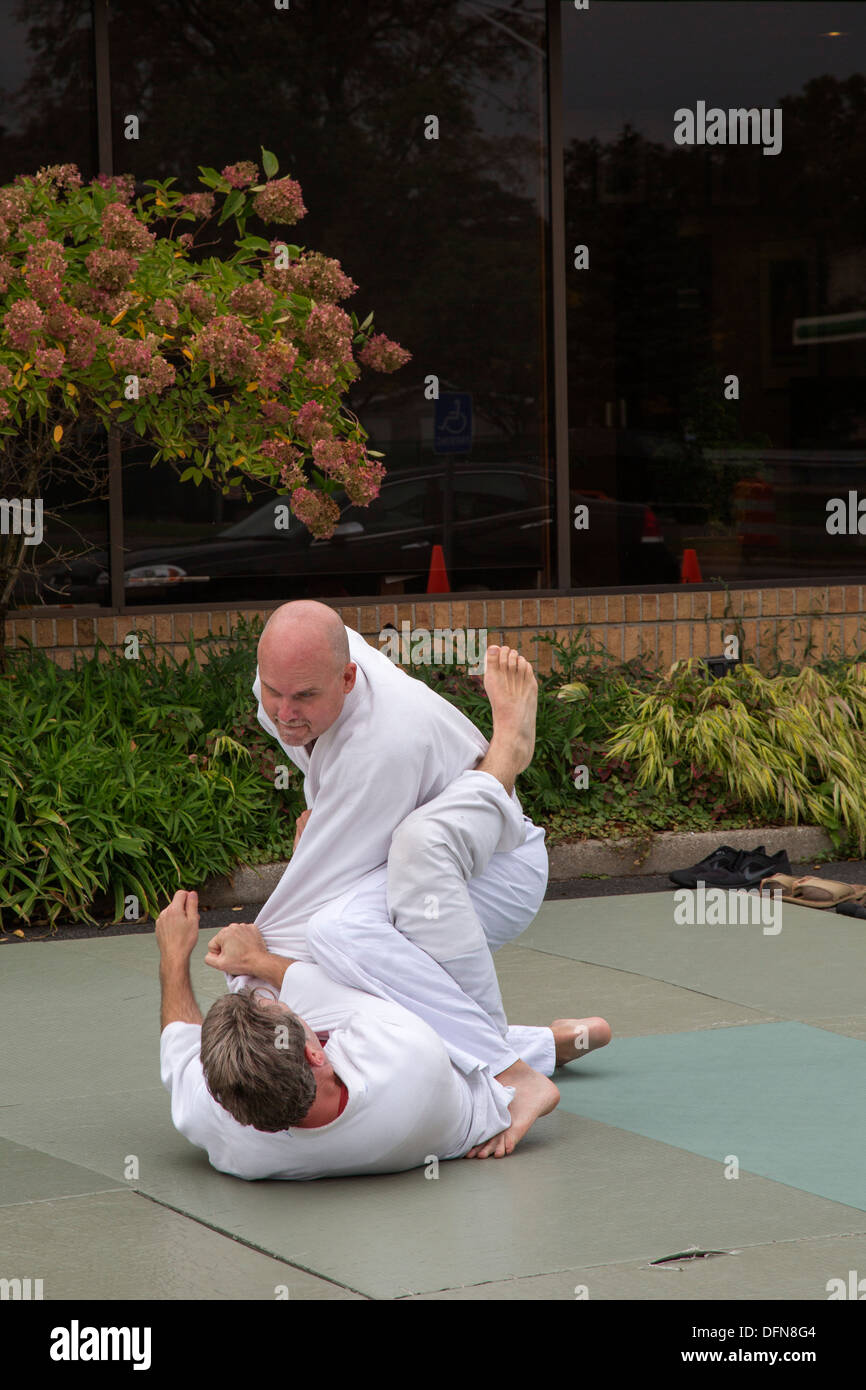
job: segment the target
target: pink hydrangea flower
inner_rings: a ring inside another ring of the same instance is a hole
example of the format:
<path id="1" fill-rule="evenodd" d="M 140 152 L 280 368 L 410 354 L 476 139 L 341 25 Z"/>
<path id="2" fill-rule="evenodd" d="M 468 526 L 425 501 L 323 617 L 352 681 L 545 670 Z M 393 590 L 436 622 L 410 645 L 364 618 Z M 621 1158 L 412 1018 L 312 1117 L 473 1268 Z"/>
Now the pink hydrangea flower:
<path id="1" fill-rule="evenodd" d="M 395 371 L 410 360 L 413 355 L 382 333 L 374 335 L 359 353 L 358 358 L 362 365 L 385 373 Z"/>
<path id="2" fill-rule="evenodd" d="M 195 346 L 198 352 L 214 371 L 227 378 L 242 377 L 250 380 L 256 362 L 255 350 L 262 340 L 246 328 L 239 318 L 233 315 L 224 315 L 215 318 L 195 335 Z"/>
<path id="3" fill-rule="evenodd" d="M 298 351 L 294 346 L 282 339 L 273 339 L 262 352 L 258 353 L 255 368 L 256 379 L 269 391 L 277 391 L 283 381 L 291 375 L 297 359 Z"/>
<path id="4" fill-rule="evenodd" d="M 352 325 L 348 314 L 335 304 L 314 305 L 311 310 L 303 330 L 304 341 L 313 358 L 320 357 L 332 363 L 352 362 Z"/>
<path id="5" fill-rule="evenodd" d="M 44 318 L 43 311 L 32 299 L 19 299 L 12 304 L 2 320 L 12 347 L 20 351 L 27 351 L 34 336 L 42 331 Z"/>
<path id="6" fill-rule="evenodd" d="M 278 400 L 266 400 L 261 403 L 261 414 L 267 424 L 274 426 L 286 426 L 290 423 L 291 417 L 288 407 Z"/>
<path id="7" fill-rule="evenodd" d="M 265 222 L 278 222 L 284 225 L 292 225 L 305 215 L 307 210 L 303 202 L 300 185 L 293 179 L 287 177 L 271 181 L 253 197 L 253 207 L 256 214 Z"/>
<path id="8" fill-rule="evenodd" d="M 319 401 L 307 401 L 299 409 L 296 416 L 294 433 L 304 442 L 312 443 L 319 439 L 329 438 L 333 436 L 333 430 L 330 424 L 325 418 L 324 408 Z"/>
<path id="9" fill-rule="evenodd" d="M 4 257 L 0 257 L 0 294 L 5 292 L 16 273 L 16 269 L 11 261 Z"/>
<path id="10" fill-rule="evenodd" d="M 236 164 L 223 167 L 222 175 L 234 189 L 242 189 L 258 182 L 259 176 L 258 165 L 251 161 L 242 161 Z"/>
<path id="11" fill-rule="evenodd" d="M 35 301 L 44 307 L 56 301 L 60 294 L 65 264 L 65 260 L 62 245 L 55 240 L 48 239 L 35 243 L 28 247 L 25 258 L 24 278 Z"/>
<path id="12" fill-rule="evenodd" d="M 175 368 L 162 357 L 158 355 L 153 357 L 149 371 L 139 379 L 139 392 L 140 396 L 159 394 L 170 386 L 174 384 L 176 377 Z"/>
<path id="13" fill-rule="evenodd" d="M 351 501 L 356 505 L 367 505 L 378 496 L 385 473 L 384 468 L 380 462 L 369 457 L 363 445 L 356 441 L 342 441 L 344 464 L 342 475 L 342 482 Z"/>
<path id="14" fill-rule="evenodd" d="M 214 212 L 215 199 L 213 193 L 189 193 L 181 196 L 179 200 L 179 206 L 185 211 L 191 212 L 196 218 L 207 218 Z"/>
<path id="15" fill-rule="evenodd" d="M 65 360 L 65 355 L 61 348 L 41 348 L 36 350 L 35 359 L 35 368 L 40 375 L 50 379 L 55 379 L 61 376 Z"/>
<path id="16" fill-rule="evenodd" d="M 176 327 L 178 322 L 178 312 L 176 306 L 170 299 L 160 298 L 155 300 L 151 310 L 154 320 L 163 327 L 170 328 Z"/>
<path id="17" fill-rule="evenodd" d="M 59 188 L 69 188 L 76 189 L 82 186 L 82 178 L 77 166 L 72 163 L 45 166 L 39 170 L 34 180 L 38 185 L 43 186 L 53 183 Z"/>
<path id="18" fill-rule="evenodd" d="M 260 280 L 253 280 L 234 289 L 229 296 L 230 307 L 237 313 L 245 314 L 251 317 L 259 318 L 273 307 L 275 296 L 274 291 Z"/>
<path id="19" fill-rule="evenodd" d="M 288 282 L 292 290 L 322 303 L 334 303 L 353 294 L 358 288 L 357 284 L 343 272 L 338 261 L 316 252 L 305 252 L 283 272 L 279 272 Z"/>
<path id="20" fill-rule="evenodd" d="M 109 246 L 139 253 L 148 251 L 156 240 L 156 234 L 149 231 L 130 208 L 119 202 L 114 202 L 107 205 L 103 211 L 101 223 L 102 240 Z"/>
<path id="21" fill-rule="evenodd" d="M 305 364 L 304 375 L 308 383 L 313 386 L 326 388 L 332 385 L 336 378 L 335 369 L 321 358 L 316 358 Z"/>
<path id="22" fill-rule="evenodd" d="M 127 203 L 132 200 L 135 190 L 135 180 L 133 175 L 128 174 L 108 176 L 100 173 L 94 181 L 97 185 L 107 191 L 117 193 L 122 201 Z"/>
<path id="23" fill-rule="evenodd" d="M 189 281 L 182 289 L 180 293 L 180 299 L 192 313 L 204 323 L 208 323 L 214 316 L 216 312 L 216 304 L 215 297 L 194 281 Z"/>
<path id="24" fill-rule="evenodd" d="M 339 520 L 339 508 L 336 502 L 328 495 L 300 486 L 292 493 L 290 504 L 292 512 L 308 529 L 314 537 L 326 539 L 332 535 Z"/>
<path id="25" fill-rule="evenodd" d="M 124 250 L 103 247 L 92 251 L 86 258 L 85 263 L 96 288 L 108 291 L 115 291 L 125 288 L 136 272 L 137 264 L 135 257 Z"/>
<path id="26" fill-rule="evenodd" d="M 0 362 L 0 391 L 5 390 L 11 385 L 13 378 L 12 373 L 8 367 L 4 364 Z"/>
<path id="27" fill-rule="evenodd" d="M 315 465 L 327 476 L 336 476 L 342 471 L 344 459 L 341 441 L 334 439 L 317 440 L 313 445 L 312 452 Z"/>

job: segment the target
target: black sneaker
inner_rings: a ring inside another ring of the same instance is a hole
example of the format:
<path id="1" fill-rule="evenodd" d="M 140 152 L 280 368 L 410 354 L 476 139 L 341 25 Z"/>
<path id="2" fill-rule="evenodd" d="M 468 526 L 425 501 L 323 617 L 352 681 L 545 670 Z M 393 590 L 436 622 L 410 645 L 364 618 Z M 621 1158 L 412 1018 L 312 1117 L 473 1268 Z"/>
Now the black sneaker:
<path id="1" fill-rule="evenodd" d="M 744 888 L 756 886 L 765 878 L 776 873 L 792 874 L 791 867 L 786 853 L 783 849 L 773 856 L 766 855 L 764 845 L 750 851 L 734 851 L 728 846 L 723 846 L 691 869 L 672 872 L 668 877 L 682 887 L 695 888 L 701 882 L 708 886 L 716 886 L 728 888 Z"/>
<path id="2" fill-rule="evenodd" d="M 705 875 L 719 870 L 733 868 L 744 852 L 729 846 L 721 846 L 691 868 L 671 872 L 669 876 L 672 881 L 681 886 L 695 888 L 698 881 L 706 881 Z M 763 845 L 758 852 L 763 852 Z"/>

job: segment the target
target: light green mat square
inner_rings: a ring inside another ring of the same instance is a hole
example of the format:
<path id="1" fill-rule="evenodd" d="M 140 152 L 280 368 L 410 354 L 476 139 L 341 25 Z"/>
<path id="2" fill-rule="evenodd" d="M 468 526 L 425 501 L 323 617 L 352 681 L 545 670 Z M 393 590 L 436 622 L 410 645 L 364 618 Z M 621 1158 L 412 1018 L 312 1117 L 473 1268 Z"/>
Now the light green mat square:
<path id="1" fill-rule="evenodd" d="M 777 935 L 764 934 L 762 925 L 678 925 L 674 920 L 675 900 L 672 892 L 544 903 L 534 922 L 515 945 L 643 975 L 783 1017 L 805 1020 L 863 1013 L 866 966 L 866 921 L 781 903 L 781 929 Z"/>
<path id="2" fill-rule="evenodd" d="M 723 1029 L 619 1040 L 557 1075 L 563 1109 L 723 1162 L 733 1154 L 743 1170 L 866 1211 L 866 1106 L 866 1043 L 798 1023 L 770 1023 Z"/>

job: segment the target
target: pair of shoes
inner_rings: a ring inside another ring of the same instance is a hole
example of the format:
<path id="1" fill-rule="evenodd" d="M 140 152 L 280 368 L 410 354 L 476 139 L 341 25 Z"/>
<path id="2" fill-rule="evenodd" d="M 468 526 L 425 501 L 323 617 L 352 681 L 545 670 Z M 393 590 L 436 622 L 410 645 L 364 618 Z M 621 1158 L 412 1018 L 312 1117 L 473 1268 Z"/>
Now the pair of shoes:
<path id="1" fill-rule="evenodd" d="M 839 914 L 853 917 L 866 919 L 866 903 L 861 900 L 854 900 L 853 899 L 837 903 L 834 910 Z"/>
<path id="2" fill-rule="evenodd" d="M 703 860 L 690 868 L 671 872 L 668 877 L 681 887 L 696 888 L 698 883 L 729 888 L 756 887 L 762 880 L 776 873 L 791 874 L 791 867 L 786 853 L 783 849 L 773 856 L 768 856 L 763 845 L 753 850 L 737 850 L 729 846 L 721 846 Z"/>

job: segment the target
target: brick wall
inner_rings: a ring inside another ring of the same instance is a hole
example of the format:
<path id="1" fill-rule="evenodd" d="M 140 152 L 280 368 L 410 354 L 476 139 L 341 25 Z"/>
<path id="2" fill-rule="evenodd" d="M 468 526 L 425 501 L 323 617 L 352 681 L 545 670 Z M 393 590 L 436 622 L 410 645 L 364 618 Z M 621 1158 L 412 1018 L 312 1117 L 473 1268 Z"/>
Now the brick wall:
<path id="1" fill-rule="evenodd" d="M 502 641 L 517 647 L 543 671 L 550 669 L 549 647 L 530 641 L 540 631 L 566 637 L 585 624 L 589 636 L 618 660 L 644 653 L 660 667 L 682 657 L 721 654 L 726 633 L 742 631 L 744 659 L 765 665 L 778 649 L 779 656 L 805 664 L 827 655 L 855 655 L 866 643 L 865 584 L 711 591 L 685 590 L 650 594 L 601 594 L 535 598 L 423 599 L 362 605 L 334 603 L 346 623 L 377 643 L 378 633 L 389 622 L 399 630 L 405 620 L 415 628 L 487 628 L 489 643 Z M 117 617 L 51 617 L 11 616 L 7 621 L 7 642 L 14 648 L 24 637 L 45 650 L 61 665 L 70 666 L 73 647 L 92 655 L 96 637 L 111 646 L 120 646 L 126 632 L 150 632 L 158 644 L 184 656 L 188 637 L 228 631 L 238 616 L 272 612 L 270 607 L 220 611 L 160 611 Z"/>

